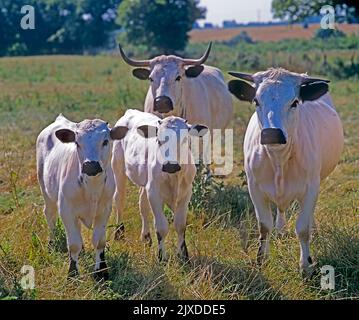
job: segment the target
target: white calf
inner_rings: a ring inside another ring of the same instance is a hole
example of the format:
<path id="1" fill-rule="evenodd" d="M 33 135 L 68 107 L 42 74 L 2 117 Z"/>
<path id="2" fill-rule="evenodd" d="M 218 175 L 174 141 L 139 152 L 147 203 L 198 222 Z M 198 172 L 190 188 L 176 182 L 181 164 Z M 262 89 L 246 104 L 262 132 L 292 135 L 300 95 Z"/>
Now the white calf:
<path id="1" fill-rule="evenodd" d="M 155 115 L 135 110 L 128 110 L 116 125 L 127 127 L 129 131 L 123 140 L 114 143 L 114 147 L 112 163 L 117 187 L 115 198 L 118 214 L 118 224 L 122 219 L 124 204 L 126 176 L 134 183 L 140 187 L 140 195 L 139 204 L 142 221 L 142 228 L 141 237 L 143 241 L 152 242 L 149 228 L 148 217 L 151 209 L 153 213 L 159 248 L 158 256 L 160 261 L 165 255 L 164 241 L 168 231 L 168 223 L 163 212 L 165 203 L 170 207 L 174 214 L 174 224 L 178 237 L 178 250 L 181 257 L 188 258 L 188 253 L 185 240 L 186 219 L 188 206 L 192 193 L 192 183 L 196 173 L 196 169 L 189 148 L 188 135 L 202 136 L 207 131 L 207 127 L 199 125 L 190 126 L 181 118 L 172 116 L 162 120 Z"/>
<path id="2" fill-rule="evenodd" d="M 54 231 L 58 211 L 64 224 L 66 232 L 70 261 L 69 276 L 78 275 L 78 257 L 82 247 L 81 227 L 80 222 L 90 229 L 93 225 L 93 237 L 92 242 L 96 250 L 95 275 L 99 278 L 107 279 L 108 275 L 105 259 L 106 225 L 110 214 L 115 186 L 112 169 L 110 163 L 112 152 L 112 140 L 121 139 L 126 133 L 128 129 L 121 127 L 109 128 L 107 123 L 100 120 L 85 120 L 79 123 L 74 123 L 59 115 L 55 122 L 46 127 L 38 136 L 36 147 L 37 153 L 37 170 L 38 178 L 45 203 L 44 211 L 50 230 L 50 243 L 54 238 Z"/>

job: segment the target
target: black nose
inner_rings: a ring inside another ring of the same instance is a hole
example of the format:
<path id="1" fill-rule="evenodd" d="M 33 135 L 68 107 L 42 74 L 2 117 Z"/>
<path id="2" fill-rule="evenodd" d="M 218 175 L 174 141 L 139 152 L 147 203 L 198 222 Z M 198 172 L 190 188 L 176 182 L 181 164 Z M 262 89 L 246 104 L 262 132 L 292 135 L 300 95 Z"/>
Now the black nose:
<path id="1" fill-rule="evenodd" d="M 268 129 L 263 129 L 261 132 L 261 143 L 262 145 L 271 144 L 286 144 L 286 139 L 282 130 L 277 128 L 266 128 Z"/>
<path id="2" fill-rule="evenodd" d="M 168 173 L 172 174 L 177 172 L 181 170 L 181 168 L 179 164 L 178 163 L 174 163 L 166 162 L 162 167 L 162 171 Z"/>
<path id="3" fill-rule="evenodd" d="M 173 105 L 172 101 L 169 97 L 165 96 L 159 96 L 161 97 L 157 97 L 154 102 L 154 111 L 157 111 L 161 113 L 167 113 L 173 110 Z"/>
<path id="4" fill-rule="evenodd" d="M 86 161 L 88 162 L 84 162 L 82 166 L 82 173 L 87 175 L 90 176 L 95 176 L 103 171 L 99 163 L 100 162 L 94 161 Z"/>

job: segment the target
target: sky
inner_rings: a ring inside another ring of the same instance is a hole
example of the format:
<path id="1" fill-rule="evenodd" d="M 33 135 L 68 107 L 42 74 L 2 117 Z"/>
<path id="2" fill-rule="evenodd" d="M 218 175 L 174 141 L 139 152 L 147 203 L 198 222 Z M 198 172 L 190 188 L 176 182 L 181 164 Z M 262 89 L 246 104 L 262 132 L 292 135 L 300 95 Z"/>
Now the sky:
<path id="1" fill-rule="evenodd" d="M 223 20 L 232 20 L 234 19 L 238 22 L 244 23 L 249 22 L 256 22 L 258 21 L 265 22 L 273 20 L 271 12 L 271 4 L 272 0 L 200 0 L 200 4 L 205 7 L 207 7 L 207 16 L 205 20 L 200 20 L 199 23 L 207 22 L 211 22 L 217 25 L 221 25 Z"/>

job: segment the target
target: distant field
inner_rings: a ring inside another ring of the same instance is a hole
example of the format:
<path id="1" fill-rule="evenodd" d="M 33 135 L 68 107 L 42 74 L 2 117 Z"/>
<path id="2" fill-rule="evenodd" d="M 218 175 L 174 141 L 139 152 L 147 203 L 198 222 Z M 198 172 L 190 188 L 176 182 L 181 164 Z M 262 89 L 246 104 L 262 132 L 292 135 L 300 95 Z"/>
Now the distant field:
<path id="1" fill-rule="evenodd" d="M 319 29 L 319 24 L 312 24 L 305 30 L 302 25 L 286 26 L 258 27 L 247 27 L 223 29 L 223 28 L 196 30 L 191 31 L 190 36 L 190 41 L 193 43 L 213 41 L 224 41 L 229 40 L 241 33 L 242 31 L 246 31 L 253 40 L 258 41 L 277 41 L 285 39 L 291 39 L 300 38 L 309 39 L 313 37 L 315 31 Z M 338 25 L 338 29 L 348 34 L 357 34 L 359 37 L 359 24 L 342 24 Z"/>

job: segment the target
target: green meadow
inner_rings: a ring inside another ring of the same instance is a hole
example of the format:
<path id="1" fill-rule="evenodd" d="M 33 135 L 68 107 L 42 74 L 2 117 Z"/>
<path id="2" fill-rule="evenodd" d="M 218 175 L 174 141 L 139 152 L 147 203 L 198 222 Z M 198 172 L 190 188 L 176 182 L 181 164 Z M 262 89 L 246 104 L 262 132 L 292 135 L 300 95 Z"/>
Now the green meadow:
<path id="1" fill-rule="evenodd" d="M 211 185 L 204 184 L 200 176 L 196 178 L 194 194 L 188 220 L 187 243 L 191 261 L 185 265 L 175 257 L 176 236 L 172 223 L 167 240 L 169 259 L 166 264 L 158 264 L 156 257 L 156 243 L 150 249 L 139 240 L 141 223 L 138 205 L 138 189 L 128 183 L 125 219 L 126 235 L 122 241 L 114 241 L 115 221 L 114 211 L 108 226 L 108 264 L 110 268 L 110 282 L 97 284 L 92 276 L 94 253 L 90 240 L 92 231 L 83 228 L 85 248 L 80 257 L 81 277 L 67 281 L 68 257 L 63 226 L 59 221 L 57 229 L 56 250 L 48 251 L 48 228 L 42 211 L 43 201 L 36 178 L 35 143 L 38 133 L 61 113 L 75 122 L 88 118 L 101 118 L 113 125 L 128 108 L 141 109 L 149 83 L 132 78 L 130 68 L 117 56 L 44 56 L 0 58 L 0 298 L 9 299 L 359 299 L 359 106 L 359 84 L 357 78 L 335 77 L 330 73 L 327 77 L 331 79 L 330 91 L 343 122 L 345 133 L 345 147 L 340 163 L 330 177 L 323 182 L 319 199 L 315 212 L 316 227 L 311 246 L 318 271 L 311 280 L 303 280 L 298 270 L 299 246 L 294 230 L 298 206 L 294 203 L 287 213 L 287 234 L 281 238 L 272 233 L 270 259 L 260 268 L 255 264 L 258 241 L 258 231 L 244 176 L 242 147 L 246 126 L 253 111 L 253 105 L 234 101 L 235 113 L 231 125 L 234 129 L 234 171 L 228 176 L 215 179 Z M 240 51 L 234 56 L 234 49 L 221 44 L 214 48 L 210 62 L 226 71 L 233 69 L 245 71 L 262 67 L 238 62 Z M 336 288 L 331 291 L 321 289 L 319 268 L 328 264 L 335 268 Z M 22 275 L 20 271 L 24 264 L 35 267 L 35 290 L 23 290 L 20 284 Z M 292 59 L 296 66 L 294 71 L 307 71 L 300 52 L 294 52 Z M 342 51 L 338 48 L 328 54 L 329 63 L 337 61 L 334 56 L 350 58 L 352 51 Z M 277 63 L 289 67 L 289 53 L 283 49 L 282 53 L 274 56 Z M 314 51 L 307 55 L 316 67 L 316 53 L 322 59 L 321 51 Z M 190 54 L 202 51 L 204 44 L 189 48 Z M 318 75 L 320 67 L 313 68 L 312 75 Z M 173 214 L 166 209 L 167 216 L 170 222 Z M 273 61 L 267 60 L 266 64 L 271 65 Z"/>

